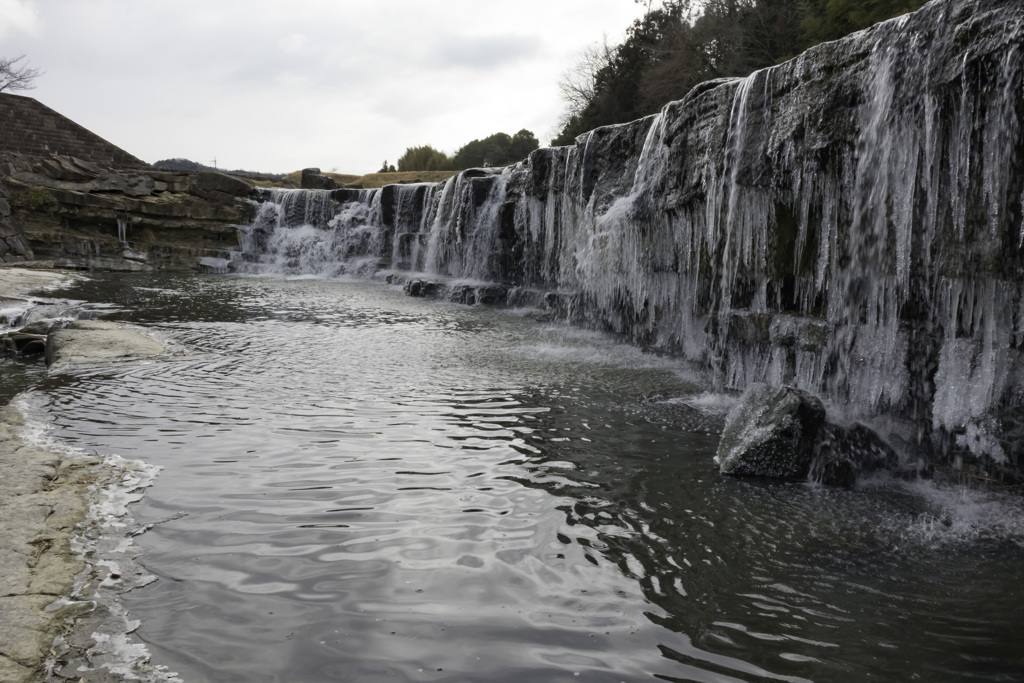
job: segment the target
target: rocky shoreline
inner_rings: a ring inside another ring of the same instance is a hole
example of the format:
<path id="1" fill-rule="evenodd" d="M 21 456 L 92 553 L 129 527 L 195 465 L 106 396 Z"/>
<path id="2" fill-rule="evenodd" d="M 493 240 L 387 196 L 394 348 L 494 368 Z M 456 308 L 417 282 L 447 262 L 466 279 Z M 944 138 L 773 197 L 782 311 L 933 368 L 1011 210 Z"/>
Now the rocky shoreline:
<path id="1" fill-rule="evenodd" d="M 86 560 L 77 538 L 89 524 L 95 524 L 100 495 L 133 478 L 131 463 L 106 463 L 101 459 L 34 445 L 24 436 L 25 418 L 15 405 L 0 406 L 0 549 L 0 583 L 6 587 L 0 598 L 0 680 L 18 683 L 51 680 L 80 680 L 78 663 L 91 646 L 91 626 L 100 611 L 93 595 L 102 583 L 115 579 L 108 568 Z M 140 356 L 164 352 L 161 345 L 140 333 L 110 322 L 78 321 L 46 335 L 47 362 L 56 369 L 72 362 Z M 0 267 L 0 298 L 16 307 L 32 305 L 25 293 L 66 281 L 68 274 Z M 77 663 L 69 669 L 67 661 L 74 659 Z"/>
<path id="2" fill-rule="evenodd" d="M 71 547 L 71 539 L 77 526 L 85 520 L 89 507 L 86 495 L 89 487 L 97 482 L 98 459 L 73 459 L 26 444 L 16 433 L 25 422 L 16 407 L 0 407 L 0 545 L 4 550 L 0 564 L 0 579 L 7 588 L 0 597 L 0 680 L 15 682 L 44 681 L 44 663 L 50 658 L 53 641 L 65 630 L 69 620 L 89 607 L 84 603 L 61 604 L 60 598 L 71 593 L 77 576 L 86 566 Z"/>

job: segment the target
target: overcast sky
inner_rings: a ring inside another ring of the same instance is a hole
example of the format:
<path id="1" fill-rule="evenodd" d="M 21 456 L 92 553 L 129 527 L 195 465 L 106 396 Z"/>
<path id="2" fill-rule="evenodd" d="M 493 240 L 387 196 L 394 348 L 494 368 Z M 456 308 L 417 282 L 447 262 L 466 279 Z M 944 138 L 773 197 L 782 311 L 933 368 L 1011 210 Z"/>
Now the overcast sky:
<path id="1" fill-rule="evenodd" d="M 44 71 L 35 89 L 19 93 L 31 96 L 147 162 L 179 156 L 224 167 L 283 173 L 309 166 L 355 174 L 376 171 L 384 159 L 394 164 L 407 147 L 428 144 L 450 153 L 466 142 L 500 131 L 532 130 L 545 145 L 555 131 L 562 105 L 556 83 L 582 49 L 603 39 L 620 43 L 626 28 L 643 10 L 632 0 L 517 0 L 513 2 L 400 0 L 174 0 L 0 0 L 0 56 L 27 55 L 31 65 Z"/>

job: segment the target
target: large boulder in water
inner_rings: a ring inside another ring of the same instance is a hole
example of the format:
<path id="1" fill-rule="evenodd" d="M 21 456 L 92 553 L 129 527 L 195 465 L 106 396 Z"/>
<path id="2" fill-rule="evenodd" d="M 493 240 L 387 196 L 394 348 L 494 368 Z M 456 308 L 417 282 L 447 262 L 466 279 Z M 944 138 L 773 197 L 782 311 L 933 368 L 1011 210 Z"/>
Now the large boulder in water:
<path id="1" fill-rule="evenodd" d="M 66 328 L 51 332 L 47 337 L 45 358 L 47 366 L 83 361 L 109 360 L 162 354 L 166 349 L 162 344 L 136 331 L 114 322 L 98 321 L 78 321 L 70 323 Z"/>
<path id="2" fill-rule="evenodd" d="M 301 170 L 300 188 L 304 189 L 314 189 L 333 190 L 339 187 L 337 183 L 331 178 L 321 173 L 319 168 L 312 167 Z"/>
<path id="3" fill-rule="evenodd" d="M 726 423 L 715 459 L 721 473 L 739 476 L 761 476 L 789 480 L 805 480 L 810 470 L 819 431 L 825 422 L 825 408 L 819 399 L 803 391 L 788 386 L 776 387 L 756 382 L 749 387 L 729 414 Z"/>

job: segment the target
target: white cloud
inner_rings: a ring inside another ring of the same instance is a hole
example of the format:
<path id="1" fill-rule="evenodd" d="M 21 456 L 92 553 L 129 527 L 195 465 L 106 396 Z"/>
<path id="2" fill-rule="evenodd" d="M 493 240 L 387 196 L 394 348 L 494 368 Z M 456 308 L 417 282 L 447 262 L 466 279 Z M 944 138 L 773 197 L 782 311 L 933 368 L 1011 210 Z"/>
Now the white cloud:
<path id="1" fill-rule="evenodd" d="M 30 0 L 0 0 L 0 40 L 19 32 L 35 35 L 39 29 L 39 19 L 35 8 Z M 11 57 L 16 55 L 6 53 L 4 56 Z"/>
<path id="2" fill-rule="evenodd" d="M 456 35 L 443 37 L 437 42 L 434 63 L 441 67 L 453 66 L 477 69 L 491 69 L 511 64 L 537 56 L 540 49 L 540 42 L 536 37 L 515 35 L 488 35 L 482 36 Z"/>
<path id="3" fill-rule="evenodd" d="M 24 0 L 0 0 L 2 24 L 23 26 L 2 42 L 4 54 L 27 54 L 32 64 L 45 72 L 30 95 L 145 160 L 186 157 L 201 161 L 216 157 L 222 167 L 285 172 L 311 165 L 357 173 L 375 171 L 384 157 L 394 162 L 408 146 L 430 144 L 449 152 L 475 138 L 527 128 L 546 141 L 561 111 L 556 82 L 581 49 L 607 35 L 614 42 L 643 9 L 629 0 L 520 0 L 513 6 L 464 0 L 429 3 L 415 0 L 363 3 L 314 0 L 292 3 L 275 0 L 180 0 L 172 4 L 121 0 L 47 0 L 34 5 Z"/>
<path id="4" fill-rule="evenodd" d="M 306 36 L 301 34 L 293 33 L 283 37 L 279 41 L 279 45 L 284 52 L 289 53 L 301 52 L 307 41 Z"/>

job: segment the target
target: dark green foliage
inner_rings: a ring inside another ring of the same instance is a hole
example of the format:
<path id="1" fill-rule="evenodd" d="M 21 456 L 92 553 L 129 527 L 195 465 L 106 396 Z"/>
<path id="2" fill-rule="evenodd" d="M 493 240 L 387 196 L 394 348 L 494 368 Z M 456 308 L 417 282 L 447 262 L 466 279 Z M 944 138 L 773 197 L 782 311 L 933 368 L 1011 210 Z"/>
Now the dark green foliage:
<path id="1" fill-rule="evenodd" d="M 452 158 L 453 168 L 460 170 L 468 168 L 505 166 L 523 159 L 539 146 L 539 142 L 531 131 L 523 129 L 512 136 L 502 132 L 496 133 L 482 140 L 474 140 L 462 147 Z"/>
<path id="2" fill-rule="evenodd" d="M 522 129 L 513 135 L 509 151 L 510 163 L 516 162 L 526 158 L 530 153 L 539 147 L 539 141 L 530 130 Z"/>
<path id="3" fill-rule="evenodd" d="M 469 168 L 506 166 L 526 158 L 531 152 L 539 147 L 539 143 L 535 135 L 529 130 L 523 129 L 512 136 L 502 132 L 496 133 L 482 140 L 473 140 L 462 147 L 451 157 L 429 146 L 408 148 L 398 162 L 398 171 L 455 170 L 463 170 Z"/>
<path id="4" fill-rule="evenodd" d="M 398 171 L 423 171 L 448 170 L 452 168 L 450 159 L 446 154 L 433 148 L 429 144 L 424 146 L 408 148 L 398 161 Z"/>
<path id="5" fill-rule="evenodd" d="M 633 120 L 646 114 L 641 97 L 641 84 L 644 74 L 655 64 L 658 50 L 674 26 L 684 24 L 684 3 L 668 2 L 664 7 L 650 11 L 643 19 L 636 20 L 628 30 L 626 40 L 615 49 L 603 51 L 603 64 L 591 65 L 593 83 L 589 90 L 591 94 L 585 105 L 569 115 L 562 131 L 551 144 L 568 144 L 578 135 L 599 126 Z"/>
<path id="6" fill-rule="evenodd" d="M 807 43 L 811 45 L 840 38 L 854 31 L 864 28 L 880 21 L 918 9 L 924 4 L 924 0 L 804 0 L 800 3 L 802 16 L 800 26 Z"/>
<path id="7" fill-rule="evenodd" d="M 499 132 L 481 140 L 476 139 L 466 144 L 454 154 L 453 161 L 454 167 L 461 170 L 467 168 L 505 165 L 505 161 L 508 157 L 512 139 L 508 134 Z"/>
<path id="8" fill-rule="evenodd" d="M 698 4 L 685 0 L 666 0 L 660 7 L 650 9 L 628 29 L 625 41 L 620 46 L 584 53 L 581 63 L 568 73 L 561 86 L 569 106 L 561 133 L 551 141 L 553 145 L 570 144 L 578 135 L 598 127 L 633 120 L 659 111 L 668 102 L 682 98 L 697 84 L 715 78 L 744 76 L 754 71 L 789 59 L 816 43 L 835 39 L 883 20 L 919 8 L 925 0 L 707 0 Z"/>

